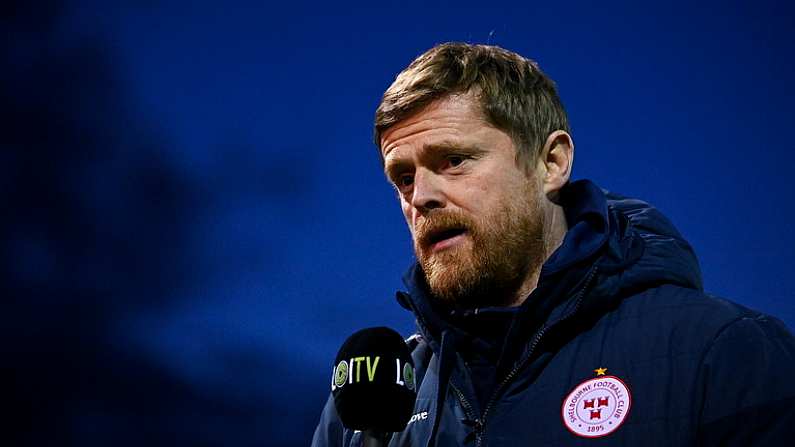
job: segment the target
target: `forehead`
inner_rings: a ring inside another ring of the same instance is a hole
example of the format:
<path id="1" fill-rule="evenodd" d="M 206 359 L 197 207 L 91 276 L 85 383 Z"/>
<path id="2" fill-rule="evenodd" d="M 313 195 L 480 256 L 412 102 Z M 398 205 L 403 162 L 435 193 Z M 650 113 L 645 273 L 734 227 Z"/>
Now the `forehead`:
<path id="1" fill-rule="evenodd" d="M 470 94 L 463 95 L 451 95 L 435 101 L 386 130 L 381 137 L 381 145 L 382 155 L 385 160 L 397 149 L 408 146 L 413 148 L 419 145 L 435 144 L 443 140 L 447 142 L 468 139 L 476 139 L 484 133 L 497 130 L 488 123 L 483 116 L 476 99 Z"/>

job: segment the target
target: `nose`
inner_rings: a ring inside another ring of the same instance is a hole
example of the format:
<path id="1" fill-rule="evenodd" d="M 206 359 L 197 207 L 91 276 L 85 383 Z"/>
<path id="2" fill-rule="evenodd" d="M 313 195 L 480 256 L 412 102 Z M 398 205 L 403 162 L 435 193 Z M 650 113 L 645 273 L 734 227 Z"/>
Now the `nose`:
<path id="1" fill-rule="evenodd" d="M 443 208 L 446 204 L 446 200 L 443 189 L 443 179 L 433 172 L 425 169 L 418 169 L 415 173 L 412 198 L 411 202 L 413 207 L 419 211 L 424 212 L 432 209 Z"/>

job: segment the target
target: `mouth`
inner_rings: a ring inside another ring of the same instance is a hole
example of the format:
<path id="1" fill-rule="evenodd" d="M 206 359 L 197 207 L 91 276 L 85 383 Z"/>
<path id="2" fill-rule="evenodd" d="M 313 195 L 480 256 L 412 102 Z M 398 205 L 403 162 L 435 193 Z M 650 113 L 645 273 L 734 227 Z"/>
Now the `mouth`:
<path id="1" fill-rule="evenodd" d="M 424 238 L 423 245 L 429 248 L 431 252 L 433 252 L 447 248 L 457 243 L 462 240 L 467 232 L 467 229 L 463 227 L 455 227 L 451 228 L 444 228 L 432 231 Z"/>

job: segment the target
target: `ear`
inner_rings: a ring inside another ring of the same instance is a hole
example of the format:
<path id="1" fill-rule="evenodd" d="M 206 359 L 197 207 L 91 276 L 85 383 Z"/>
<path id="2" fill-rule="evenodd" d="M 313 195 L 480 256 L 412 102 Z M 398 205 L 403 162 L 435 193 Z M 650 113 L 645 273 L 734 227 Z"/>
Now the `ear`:
<path id="1" fill-rule="evenodd" d="M 537 166 L 544 194 L 554 202 L 557 202 L 558 193 L 563 186 L 569 181 L 573 164 L 574 150 L 574 145 L 571 137 L 566 131 L 558 130 L 551 133 L 548 137 L 543 147 L 539 157 Z"/>

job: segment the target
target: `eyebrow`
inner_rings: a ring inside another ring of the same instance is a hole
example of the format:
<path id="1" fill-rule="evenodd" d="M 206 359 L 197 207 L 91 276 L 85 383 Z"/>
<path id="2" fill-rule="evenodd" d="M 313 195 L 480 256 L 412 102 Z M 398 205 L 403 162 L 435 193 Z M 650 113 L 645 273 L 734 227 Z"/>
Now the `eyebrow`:
<path id="1" fill-rule="evenodd" d="M 442 152 L 457 151 L 470 153 L 477 152 L 482 152 L 481 148 L 474 144 L 466 144 L 449 140 L 445 140 L 438 143 L 425 145 L 423 147 L 423 152 Z"/>
<path id="2" fill-rule="evenodd" d="M 411 164 L 410 162 L 403 160 L 399 159 L 395 161 L 385 162 L 384 167 L 384 174 L 388 180 L 393 181 L 394 177 L 407 170 Z"/>
<path id="3" fill-rule="evenodd" d="M 422 147 L 421 158 L 426 157 L 435 153 L 443 153 L 456 152 L 466 154 L 476 154 L 484 152 L 482 148 L 475 144 L 467 144 L 450 140 L 444 140 L 440 142 L 432 144 L 427 144 Z M 397 157 L 393 157 L 388 160 L 384 158 L 384 173 L 387 178 L 391 180 L 395 176 L 409 169 L 412 164 L 410 161 Z"/>

